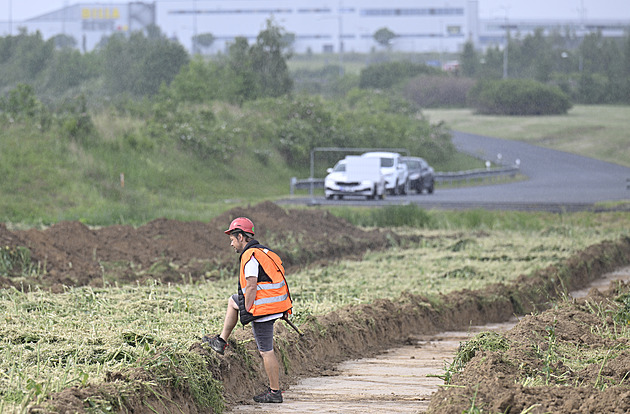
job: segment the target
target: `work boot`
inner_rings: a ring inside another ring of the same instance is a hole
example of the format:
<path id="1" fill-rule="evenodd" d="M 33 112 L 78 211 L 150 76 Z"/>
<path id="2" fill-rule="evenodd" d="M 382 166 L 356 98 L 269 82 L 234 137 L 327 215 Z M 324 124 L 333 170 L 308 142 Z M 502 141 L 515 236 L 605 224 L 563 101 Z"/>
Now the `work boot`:
<path id="1" fill-rule="evenodd" d="M 254 401 L 260 403 L 282 403 L 283 401 L 282 393 L 280 390 L 274 391 L 269 388 L 265 392 L 260 394 L 253 397 Z"/>
<path id="2" fill-rule="evenodd" d="M 213 350 L 222 355 L 224 354 L 225 349 L 228 345 L 229 344 L 218 335 L 211 337 L 207 335 L 202 338 L 202 342 L 203 342 L 209 345 Z"/>

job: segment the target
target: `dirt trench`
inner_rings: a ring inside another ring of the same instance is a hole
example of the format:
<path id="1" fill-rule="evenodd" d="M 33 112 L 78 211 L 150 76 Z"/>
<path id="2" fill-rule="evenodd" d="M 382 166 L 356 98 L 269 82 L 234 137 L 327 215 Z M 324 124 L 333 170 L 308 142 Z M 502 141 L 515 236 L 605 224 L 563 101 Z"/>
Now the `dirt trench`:
<path id="1" fill-rule="evenodd" d="M 277 351 L 289 361 L 289 366 L 281 380 L 289 389 L 299 383 L 300 378 L 334 374 L 339 363 L 359 358 L 372 358 L 386 350 L 414 341 L 413 337 L 420 334 L 430 336 L 442 331 L 452 331 L 466 329 L 472 325 L 503 322 L 516 315 L 524 315 L 534 311 L 542 311 L 551 305 L 556 297 L 566 290 L 571 291 L 583 288 L 606 273 L 630 263 L 630 239 L 626 238 L 616 242 L 606 242 L 587 248 L 562 264 L 541 270 L 530 276 L 522 276 L 509 285 L 499 284 L 488 287 L 480 291 L 459 291 L 443 296 L 443 306 L 436 308 L 419 296 L 408 296 L 395 303 L 388 300 L 381 300 L 369 305 L 347 308 L 306 323 L 302 327 L 306 335 L 302 340 L 281 325 L 278 330 Z M 229 408 L 251 403 L 251 396 L 259 392 L 266 381 L 263 371 L 259 370 L 254 373 L 242 368 L 242 361 L 233 353 L 222 358 L 219 377 L 224 382 L 226 399 Z M 250 337 L 251 333 L 240 330 L 243 339 Z M 255 355 L 253 346 L 250 352 Z"/>
<path id="2" fill-rule="evenodd" d="M 514 318 L 507 322 L 472 326 L 462 331 L 441 332 L 434 335 L 415 335 L 409 338 L 408 344 L 387 350 L 377 356 L 343 362 L 321 376 L 302 379 L 296 384 L 283 392 L 284 400 L 283 405 L 244 404 L 233 407 L 230 412 L 241 414 L 272 413 L 345 413 L 349 414 L 414 413 L 426 412 L 432 397 L 444 384 L 443 378 L 447 364 L 451 363 L 460 344 L 480 332 L 495 332 L 503 334 L 514 329 L 519 321 Z M 627 283 L 630 279 L 630 267 L 625 267 L 604 275 L 585 288 L 570 293 L 571 298 L 580 299 L 587 297 L 592 288 L 604 293 L 616 281 Z M 539 404 L 543 402 L 534 398 Z"/>

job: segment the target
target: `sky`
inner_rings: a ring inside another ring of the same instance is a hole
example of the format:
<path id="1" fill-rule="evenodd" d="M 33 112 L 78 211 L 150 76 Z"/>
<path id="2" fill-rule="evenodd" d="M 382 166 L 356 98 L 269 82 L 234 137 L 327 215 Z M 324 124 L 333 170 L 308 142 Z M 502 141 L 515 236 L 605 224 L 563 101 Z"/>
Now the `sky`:
<path id="1" fill-rule="evenodd" d="M 483 19 L 541 19 L 580 19 L 580 10 L 584 10 L 586 19 L 619 19 L 630 20 L 630 0 L 479 0 L 479 16 Z M 66 5 L 85 3 L 92 3 L 88 1 L 63 0 L 0 0 L 0 21 L 20 21 L 62 8 Z M 97 0 L 93 3 L 109 4 L 125 3 L 125 0 L 109 1 Z M 196 0 L 196 4 L 212 3 L 212 0 Z M 364 4 L 368 5 L 371 1 L 365 0 Z M 159 7 L 160 0 L 156 1 Z M 153 0 L 145 0 L 149 3 Z"/>

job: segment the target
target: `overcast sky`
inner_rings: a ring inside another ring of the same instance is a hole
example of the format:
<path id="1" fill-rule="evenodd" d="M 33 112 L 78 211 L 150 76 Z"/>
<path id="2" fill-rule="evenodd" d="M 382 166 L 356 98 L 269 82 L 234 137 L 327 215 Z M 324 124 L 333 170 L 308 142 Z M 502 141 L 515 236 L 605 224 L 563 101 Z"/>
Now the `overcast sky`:
<path id="1" fill-rule="evenodd" d="M 508 19 L 579 19 L 581 9 L 585 9 L 585 18 L 590 19 L 623 19 L 630 20 L 630 0 L 479 0 L 479 16 L 484 19 L 505 18 L 507 13 Z M 85 3 L 91 3 L 72 0 L 0 0 L 0 21 L 8 21 L 10 15 L 13 21 L 20 21 L 59 9 L 66 5 Z M 212 0 L 195 0 L 198 7 L 216 2 Z M 125 1 L 106 1 L 100 0 L 95 2 L 103 5 L 123 3 Z M 337 0 L 328 0 L 327 3 L 335 4 Z M 363 4 L 368 5 L 371 1 L 365 0 Z"/>

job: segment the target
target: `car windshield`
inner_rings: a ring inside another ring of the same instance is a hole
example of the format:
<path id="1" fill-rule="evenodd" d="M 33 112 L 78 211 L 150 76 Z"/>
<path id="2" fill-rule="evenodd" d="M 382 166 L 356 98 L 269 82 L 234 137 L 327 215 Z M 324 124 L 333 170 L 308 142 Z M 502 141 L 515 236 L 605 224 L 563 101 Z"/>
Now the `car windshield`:
<path id="1" fill-rule="evenodd" d="M 392 158 L 382 157 L 380 160 L 380 166 L 386 168 L 390 168 L 394 166 L 394 159 Z"/>
<path id="2" fill-rule="evenodd" d="M 344 163 L 339 163 L 334 167 L 333 172 L 345 172 L 346 170 L 346 164 Z"/>

